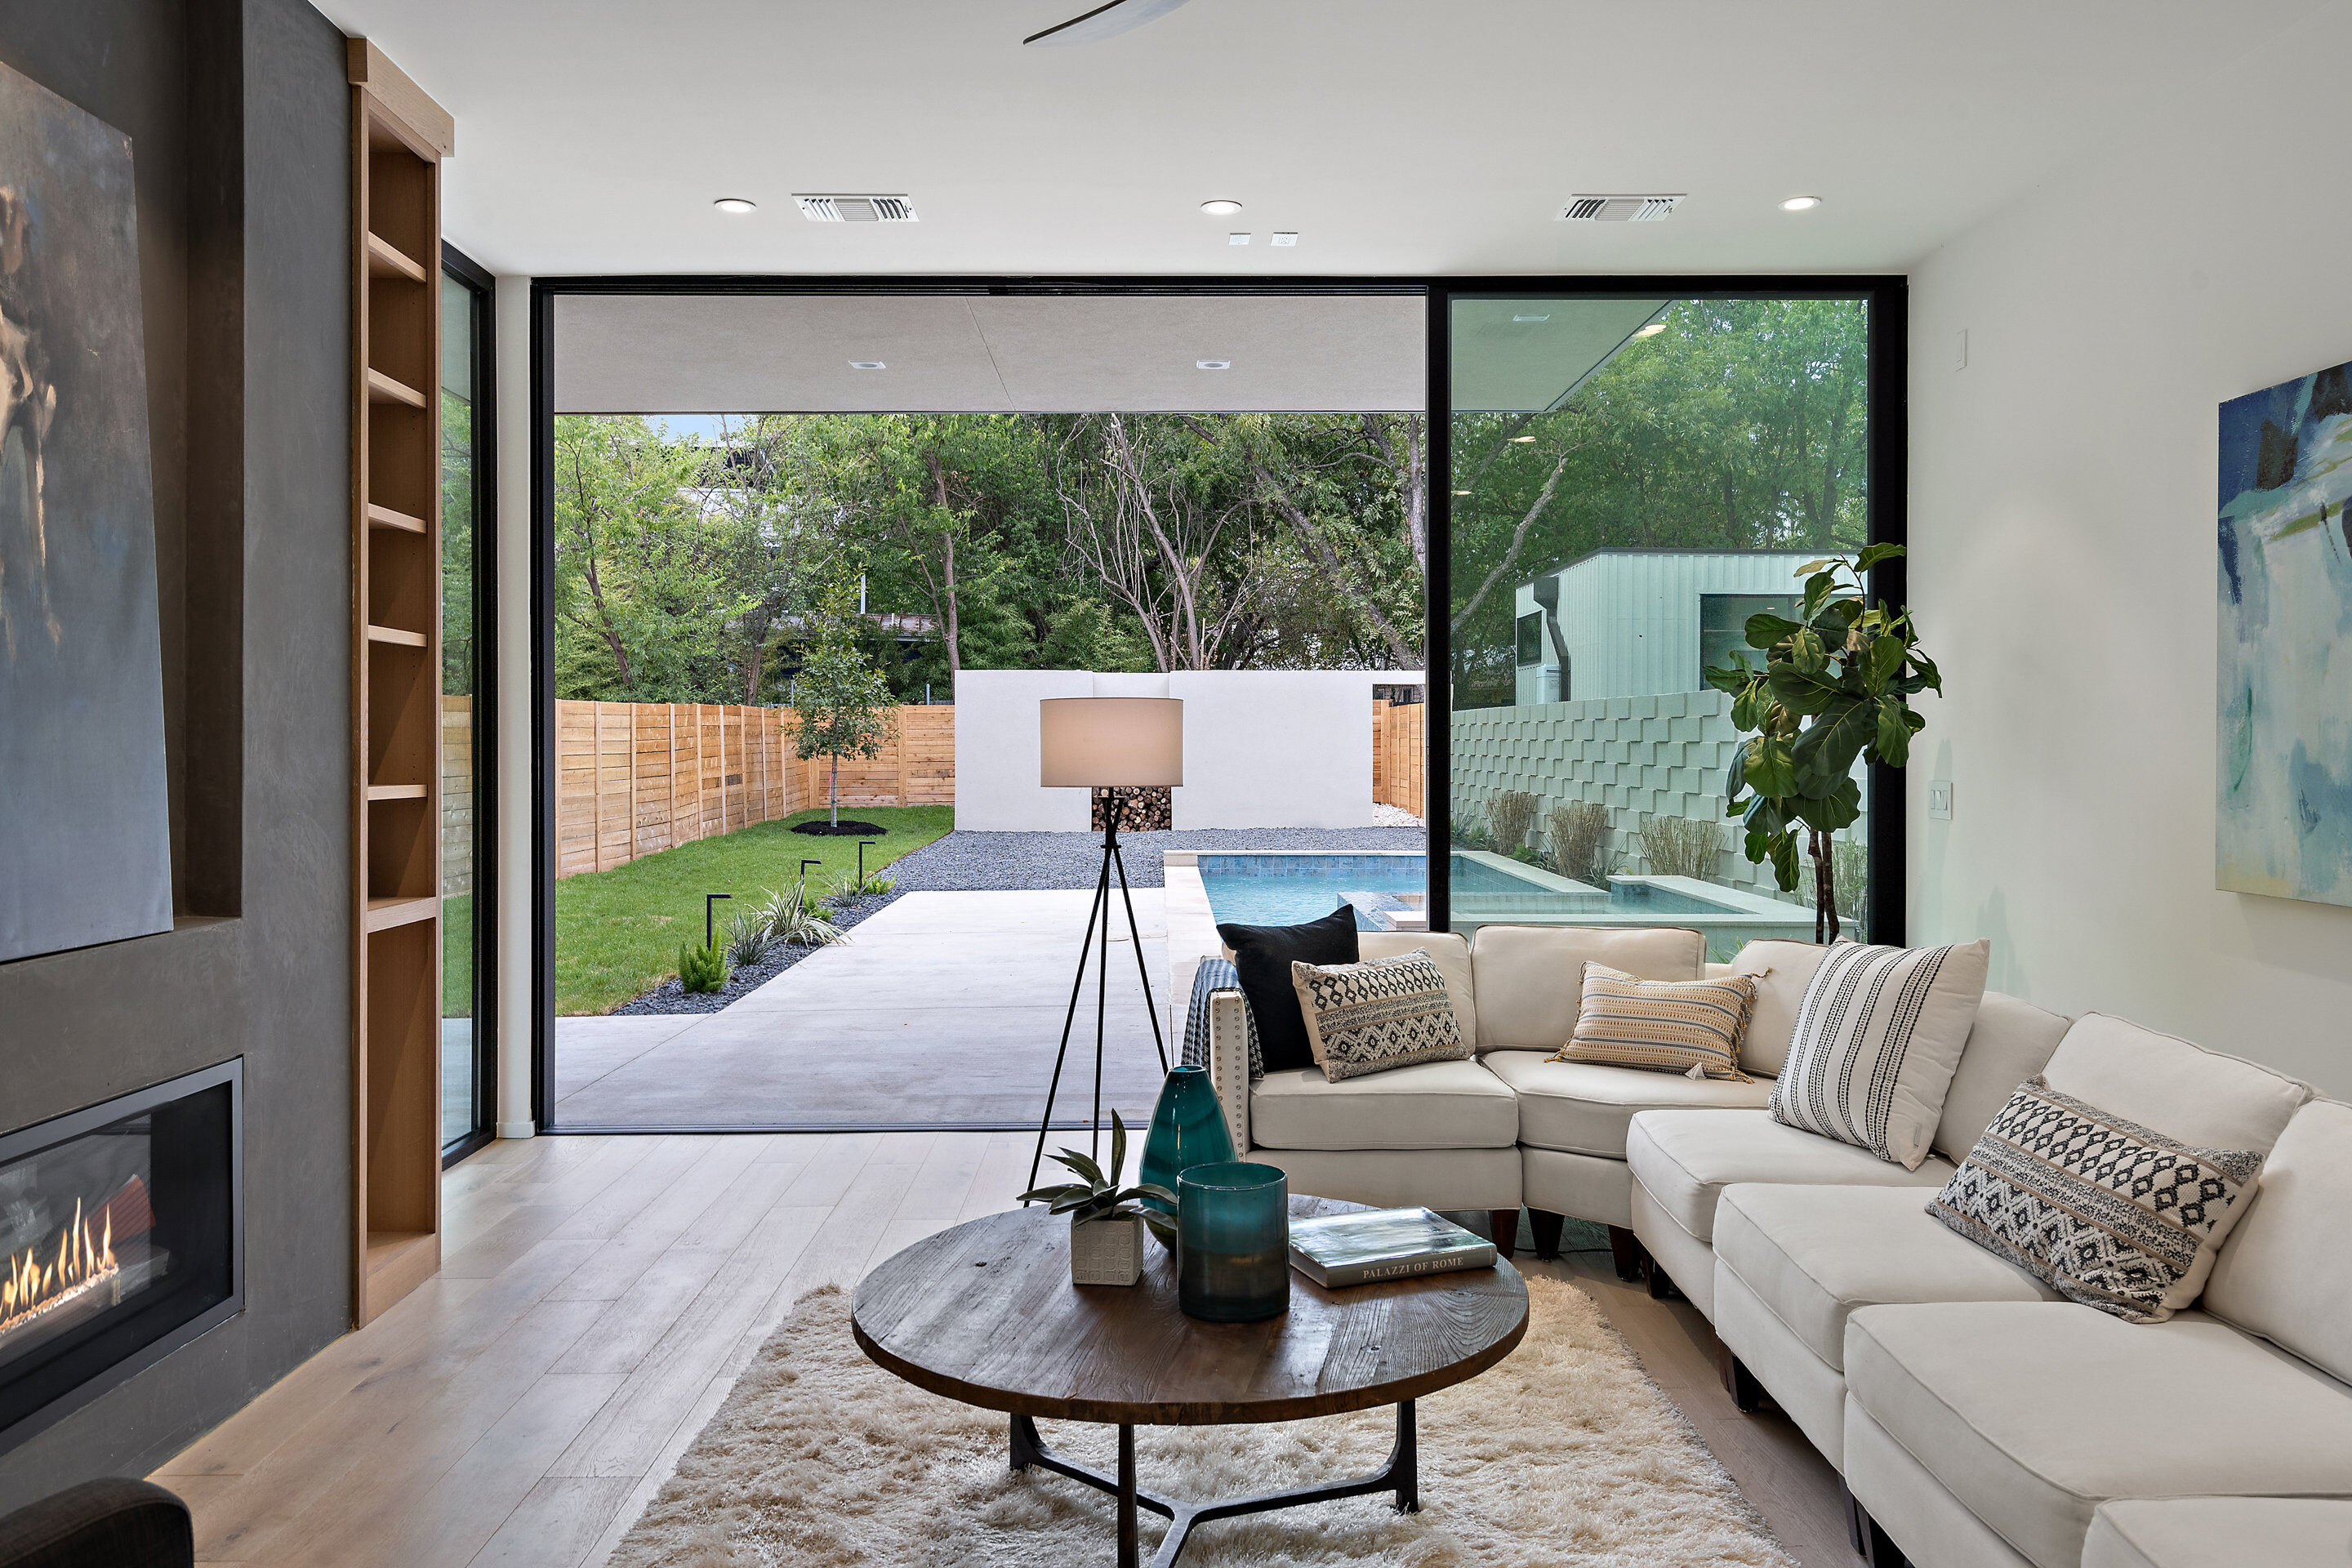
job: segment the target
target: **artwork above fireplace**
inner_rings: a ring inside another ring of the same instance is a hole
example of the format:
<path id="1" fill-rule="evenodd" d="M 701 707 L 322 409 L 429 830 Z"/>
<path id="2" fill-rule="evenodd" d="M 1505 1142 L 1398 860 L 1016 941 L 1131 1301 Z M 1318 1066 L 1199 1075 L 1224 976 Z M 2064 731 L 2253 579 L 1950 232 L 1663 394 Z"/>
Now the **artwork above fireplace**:
<path id="1" fill-rule="evenodd" d="M 239 1311 L 243 1300 L 241 1161 L 242 1058 L 236 1059 L 0 1136 L 0 1453 L 5 1451 Z"/>

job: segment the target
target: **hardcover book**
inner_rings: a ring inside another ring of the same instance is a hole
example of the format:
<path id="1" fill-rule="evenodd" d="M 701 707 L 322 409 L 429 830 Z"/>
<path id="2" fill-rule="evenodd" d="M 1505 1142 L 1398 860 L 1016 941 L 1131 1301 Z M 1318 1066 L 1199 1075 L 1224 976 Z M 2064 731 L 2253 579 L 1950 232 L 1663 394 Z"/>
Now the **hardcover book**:
<path id="1" fill-rule="evenodd" d="M 1289 1254 L 1292 1266 L 1322 1286 L 1339 1287 L 1493 1266 L 1498 1257 L 1494 1244 L 1423 1208 L 1399 1208 L 1291 1221 Z"/>

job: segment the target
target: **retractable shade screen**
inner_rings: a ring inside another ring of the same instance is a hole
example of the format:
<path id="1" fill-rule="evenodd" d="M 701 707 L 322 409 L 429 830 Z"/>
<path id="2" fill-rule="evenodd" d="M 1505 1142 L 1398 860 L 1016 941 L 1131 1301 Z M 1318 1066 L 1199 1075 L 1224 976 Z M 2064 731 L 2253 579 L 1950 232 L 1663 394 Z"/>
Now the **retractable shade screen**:
<path id="1" fill-rule="evenodd" d="M 1542 412 L 1560 405 L 1672 301 L 1660 299 L 1525 299 L 1470 298 L 1454 300 L 1451 308 L 1451 395 L 1456 412 Z"/>
<path id="2" fill-rule="evenodd" d="M 1425 298 L 1418 292 L 1276 294 L 1143 293 L 1079 295 L 932 291 L 844 295 L 734 293 L 562 294 L 555 300 L 555 410 L 560 413 L 686 414 L 779 412 L 1413 411 L 1425 404 Z"/>

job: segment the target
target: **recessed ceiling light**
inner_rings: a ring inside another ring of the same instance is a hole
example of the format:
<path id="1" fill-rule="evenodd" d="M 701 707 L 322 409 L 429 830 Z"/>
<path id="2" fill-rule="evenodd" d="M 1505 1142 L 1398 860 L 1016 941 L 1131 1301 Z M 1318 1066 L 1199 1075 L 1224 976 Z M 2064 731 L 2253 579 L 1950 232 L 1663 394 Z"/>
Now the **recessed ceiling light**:
<path id="1" fill-rule="evenodd" d="M 1298 237 L 1297 232 L 1274 232 L 1270 237 L 1271 244 L 1276 247 L 1296 247 Z"/>
<path id="2" fill-rule="evenodd" d="M 1511 444 L 1530 444 L 1537 438 L 1529 434 L 1509 438 Z"/>
<path id="3" fill-rule="evenodd" d="M 1205 214 L 1215 216 L 1229 216 L 1243 210 L 1243 204 L 1236 200 L 1226 198 L 1208 200 L 1202 204 L 1201 210 Z"/>
<path id="4" fill-rule="evenodd" d="M 1548 321 L 1549 313 L 1540 314 L 1515 314 L 1512 318 L 1513 323 L 1529 323 Z"/>
<path id="5" fill-rule="evenodd" d="M 1637 330 L 1633 337 L 1639 339 L 1651 337 L 1659 334 L 1667 329 L 1664 322 L 1652 322 Z"/>
<path id="6" fill-rule="evenodd" d="M 1252 236 L 1247 232 L 1235 232 L 1229 235 L 1229 246 L 1246 246 L 1250 244 Z"/>
<path id="7" fill-rule="evenodd" d="M 1215 360 L 1205 359 L 1196 361 L 1196 368 L 1205 371 L 1222 371 L 1231 368 L 1231 362 L 1227 360 Z"/>
<path id="8" fill-rule="evenodd" d="M 720 212 L 733 215 L 747 214 L 756 210 L 756 204 L 749 199 L 735 197 L 718 198 L 713 205 Z"/>
<path id="9" fill-rule="evenodd" d="M 866 361 L 847 362 L 853 370 L 868 371 L 880 371 L 887 368 L 885 362 Z"/>
<path id="10" fill-rule="evenodd" d="M 1821 205 L 1821 197 L 1811 195 L 1796 195 L 1786 199 L 1780 205 L 1783 211 L 1799 212 L 1811 209 Z"/>

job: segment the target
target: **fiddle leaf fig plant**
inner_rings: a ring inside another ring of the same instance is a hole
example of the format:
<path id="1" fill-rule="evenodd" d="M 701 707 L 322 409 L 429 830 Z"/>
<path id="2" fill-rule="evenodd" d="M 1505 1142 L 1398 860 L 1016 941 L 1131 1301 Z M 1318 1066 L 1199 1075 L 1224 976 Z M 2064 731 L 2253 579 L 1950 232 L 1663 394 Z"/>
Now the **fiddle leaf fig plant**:
<path id="1" fill-rule="evenodd" d="M 1124 1165 L 1128 1139 L 1122 1120 L 1114 1110 L 1109 1173 L 1107 1177 L 1094 1158 L 1067 1148 L 1050 1157 L 1071 1171 L 1080 1180 L 1066 1184 L 1037 1188 L 1020 1195 L 1020 1203 L 1046 1202 L 1051 1215 L 1070 1214 L 1074 1225 L 1107 1218 L 1139 1218 L 1162 1240 L 1172 1246 L 1176 1236 L 1173 1214 L 1179 1201 L 1177 1194 L 1158 1184 L 1145 1184 L 1120 1190 L 1118 1184 Z M 1144 1198 L 1168 1205 L 1165 1213 L 1140 1203 Z"/>
<path id="2" fill-rule="evenodd" d="M 1878 563 L 1905 553 L 1900 545 L 1874 543 L 1853 558 L 1817 559 L 1796 569 L 1805 584 L 1798 620 L 1766 612 L 1748 617 L 1745 641 L 1762 657 L 1760 665 L 1735 648 L 1724 664 L 1705 671 L 1708 685 L 1733 695 L 1732 721 L 1748 737 L 1736 751 L 1727 773 L 1727 815 L 1743 818 L 1746 858 L 1759 864 L 1769 859 L 1784 892 L 1797 889 L 1800 843 L 1813 863 L 1817 942 L 1834 942 L 1840 933 L 1832 835 L 1858 820 L 1863 804 L 1853 772 L 1858 760 L 1903 765 L 1912 736 L 1926 725 L 1909 700 L 1923 690 L 1941 691 L 1940 673 L 1918 646 L 1908 609 L 1869 600 L 1864 576 Z"/>

